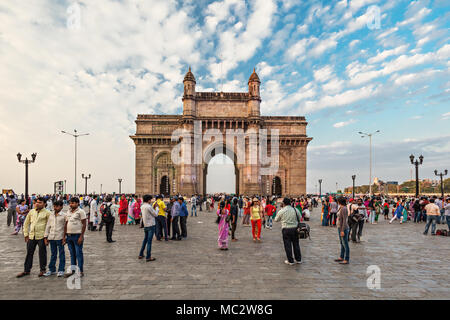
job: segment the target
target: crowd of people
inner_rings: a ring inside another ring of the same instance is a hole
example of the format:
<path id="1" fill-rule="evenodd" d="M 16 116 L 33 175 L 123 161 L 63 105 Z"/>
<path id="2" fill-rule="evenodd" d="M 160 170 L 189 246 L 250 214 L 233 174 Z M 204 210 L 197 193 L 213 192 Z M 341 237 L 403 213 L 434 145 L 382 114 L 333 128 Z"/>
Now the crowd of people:
<path id="1" fill-rule="evenodd" d="M 187 238 L 187 220 L 189 215 L 188 204 L 190 204 L 191 217 L 197 216 L 197 210 L 210 212 L 215 211 L 218 228 L 217 244 L 220 250 L 228 250 L 230 236 L 232 242 L 238 241 L 236 234 L 238 219 L 242 218 L 241 225 L 251 227 L 252 242 L 262 242 L 262 229 L 272 230 L 274 222 L 280 222 L 284 246 L 287 259 L 284 263 L 291 265 L 302 263 L 299 239 L 299 224 L 309 220 L 312 210 L 322 203 L 321 225 L 326 226 L 337 227 L 341 249 L 340 257 L 334 261 L 348 265 L 350 257 L 349 241 L 360 243 L 365 223 L 376 224 L 383 217 L 391 223 L 398 220 L 402 223 L 409 221 L 416 223 L 426 222 L 424 234 L 428 234 L 430 225 L 432 235 L 436 235 L 436 224 L 447 223 L 450 232 L 450 198 L 426 197 L 404 197 L 364 196 L 352 198 L 348 196 L 304 196 L 296 198 L 263 197 L 255 195 L 251 197 L 221 194 L 203 196 L 195 195 L 189 198 L 175 196 L 165 199 L 163 195 L 146 195 L 142 197 L 133 194 L 93 195 L 78 196 L 66 195 L 49 195 L 45 196 L 33 195 L 27 199 L 12 193 L 0 196 L 0 211 L 7 211 L 7 226 L 14 225 L 13 235 L 18 235 L 22 229 L 26 244 L 26 256 L 23 271 L 16 277 L 22 277 L 30 274 L 35 250 L 39 248 L 40 276 L 71 276 L 77 267 L 83 277 L 83 243 L 86 230 L 91 232 L 100 231 L 105 228 L 106 242 L 111 243 L 115 242 L 112 237 L 116 219 L 122 225 L 133 225 L 143 228 L 144 236 L 138 258 L 148 261 L 154 261 L 152 254 L 152 242 L 154 237 L 158 241 L 179 241 Z M 65 274 L 65 255 L 64 248 L 67 243 L 70 255 L 71 267 Z M 50 245 L 51 255 L 47 270 L 47 249 Z M 68 211 L 62 212 L 64 206 L 69 206 Z M 56 270 L 56 263 L 59 256 L 58 272 Z"/>

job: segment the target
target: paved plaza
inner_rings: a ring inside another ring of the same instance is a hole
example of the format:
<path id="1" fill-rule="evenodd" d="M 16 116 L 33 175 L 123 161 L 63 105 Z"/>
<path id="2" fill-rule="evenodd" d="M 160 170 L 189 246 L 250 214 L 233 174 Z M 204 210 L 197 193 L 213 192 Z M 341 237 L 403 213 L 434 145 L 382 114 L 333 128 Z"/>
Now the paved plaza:
<path id="1" fill-rule="evenodd" d="M 312 240 L 300 240 L 304 264 L 292 266 L 284 265 L 285 258 L 279 223 L 275 224 L 273 230 L 262 229 L 262 243 L 252 243 L 251 228 L 242 226 L 240 219 L 237 231 L 238 242 L 231 242 L 229 251 L 222 251 L 217 249 L 217 229 L 214 212 L 199 212 L 199 217 L 188 217 L 188 239 L 181 241 L 153 242 L 153 255 L 157 260 L 152 263 L 137 259 L 144 231 L 136 226 L 121 226 L 116 224 L 113 236 L 117 243 L 107 244 L 104 233 L 86 231 L 84 248 L 85 266 L 85 276 L 81 281 L 81 289 L 68 289 L 65 278 L 38 278 L 39 269 L 37 249 L 31 276 L 16 280 L 15 275 L 22 271 L 26 251 L 23 236 L 11 236 L 12 227 L 6 228 L 6 212 L 0 213 L 0 299 L 243 299 L 450 299 L 450 238 L 423 235 L 424 224 L 414 224 L 410 222 L 400 225 L 398 221 L 390 225 L 384 219 L 377 225 L 364 225 L 362 244 L 350 243 L 351 265 L 340 265 L 332 261 L 337 257 L 340 247 L 336 228 L 320 226 L 320 209 L 316 208 L 312 213 L 311 226 Z M 377 265 L 381 270 L 381 290 L 371 290 L 367 288 L 367 268 L 371 265 Z M 68 250 L 66 246 L 66 263 L 70 262 Z M 437 225 L 441 229 L 447 226 Z"/>

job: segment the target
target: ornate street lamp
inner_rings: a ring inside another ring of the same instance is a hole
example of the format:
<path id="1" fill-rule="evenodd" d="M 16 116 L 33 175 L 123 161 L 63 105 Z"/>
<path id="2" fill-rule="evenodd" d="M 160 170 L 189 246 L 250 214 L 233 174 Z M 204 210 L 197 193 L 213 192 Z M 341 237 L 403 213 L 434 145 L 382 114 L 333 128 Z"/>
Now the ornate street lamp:
<path id="1" fill-rule="evenodd" d="M 24 163 L 25 165 L 25 198 L 27 205 L 29 205 L 28 200 L 28 166 L 30 163 L 34 163 L 36 159 L 37 153 L 33 153 L 31 156 L 32 159 L 30 160 L 29 161 L 27 157 L 25 160 L 22 160 L 22 154 L 18 152 L 17 157 L 19 163 Z"/>
<path id="2" fill-rule="evenodd" d="M 82 178 L 85 179 L 85 195 L 87 195 L 87 180 L 91 178 L 91 174 L 84 176 L 86 175 L 82 174 Z"/>
<path id="3" fill-rule="evenodd" d="M 440 176 L 441 184 L 441 196 L 444 197 L 444 193 L 443 176 L 444 176 L 448 174 L 448 170 L 446 168 L 444 172 L 445 173 L 438 173 L 438 172 L 436 169 L 434 172 L 436 176 Z"/>
<path id="4" fill-rule="evenodd" d="M 411 164 L 415 165 L 416 173 L 416 198 L 418 197 L 419 193 L 419 179 L 418 170 L 418 166 L 422 164 L 423 162 L 424 157 L 422 156 L 423 155 L 419 156 L 419 160 L 415 160 L 414 162 L 415 156 L 411 154 L 409 158 L 410 158 Z"/>

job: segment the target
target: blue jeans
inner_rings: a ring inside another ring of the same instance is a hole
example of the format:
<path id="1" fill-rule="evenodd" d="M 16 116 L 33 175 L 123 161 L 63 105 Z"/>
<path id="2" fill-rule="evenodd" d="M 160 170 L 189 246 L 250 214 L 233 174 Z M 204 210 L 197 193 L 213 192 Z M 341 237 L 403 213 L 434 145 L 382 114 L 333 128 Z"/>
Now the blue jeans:
<path id="1" fill-rule="evenodd" d="M 446 216 L 446 221 L 450 232 L 450 216 Z"/>
<path id="2" fill-rule="evenodd" d="M 143 256 L 145 247 L 147 246 L 147 254 L 146 259 L 149 259 L 151 256 L 151 251 L 152 241 L 156 228 L 155 224 L 154 226 L 146 227 L 144 227 L 144 232 L 145 234 L 144 239 L 142 243 L 142 246 L 140 251 L 139 256 Z"/>
<path id="3" fill-rule="evenodd" d="M 338 228 L 339 237 L 341 248 L 340 258 L 345 260 L 349 262 L 350 252 L 348 241 L 349 233 L 349 228 L 345 229 L 344 231 L 344 235 L 342 238 L 340 228 Z"/>
<path id="4" fill-rule="evenodd" d="M 271 216 L 267 216 L 267 221 L 266 223 L 268 227 L 272 228 L 273 224 L 273 217 Z"/>
<path id="5" fill-rule="evenodd" d="M 440 223 L 444 224 L 446 220 L 446 217 L 444 215 L 445 211 L 446 210 L 442 209 L 440 211 L 441 215 L 440 213 Z"/>
<path id="6" fill-rule="evenodd" d="M 65 252 L 64 247 L 62 244 L 62 240 L 49 240 L 50 244 L 51 254 L 50 262 L 48 266 L 49 267 L 49 271 L 54 272 L 56 272 L 56 263 L 57 257 L 59 254 L 59 262 L 58 271 L 63 272 L 64 272 L 65 268 Z"/>
<path id="7" fill-rule="evenodd" d="M 420 211 L 416 211 L 414 217 L 414 222 L 416 223 L 420 222 L 421 218 L 421 213 Z"/>
<path id="8" fill-rule="evenodd" d="M 195 210 L 195 216 L 197 216 L 197 214 L 196 205 L 192 205 L 191 211 L 191 215 L 192 217 Z"/>
<path id="9" fill-rule="evenodd" d="M 440 218 L 439 216 L 429 215 L 427 217 L 427 221 L 425 229 L 424 234 L 427 234 L 429 229 L 430 224 L 432 223 L 432 227 L 431 234 L 435 234 L 436 230 L 436 222 L 438 218 Z"/>
<path id="10" fill-rule="evenodd" d="M 76 266 L 78 261 L 78 266 L 80 270 L 80 272 L 83 272 L 83 244 L 84 240 L 79 246 L 78 241 L 80 234 L 73 234 L 67 236 L 66 241 L 68 245 L 69 250 L 71 259 L 71 267 Z"/>
<path id="11" fill-rule="evenodd" d="M 422 219 L 424 222 L 429 220 L 427 220 L 427 215 L 425 210 L 423 210 L 421 216 L 422 214 Z"/>

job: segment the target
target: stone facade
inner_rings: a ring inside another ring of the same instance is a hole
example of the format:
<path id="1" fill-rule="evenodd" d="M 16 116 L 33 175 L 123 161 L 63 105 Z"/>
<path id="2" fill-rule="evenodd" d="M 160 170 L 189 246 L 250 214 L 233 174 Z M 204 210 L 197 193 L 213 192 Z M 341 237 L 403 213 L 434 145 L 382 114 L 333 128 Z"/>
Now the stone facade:
<path id="1" fill-rule="evenodd" d="M 306 165 L 307 145 L 312 139 L 306 135 L 307 122 L 303 116 L 260 116 L 260 79 L 254 70 L 248 81 L 248 92 L 231 93 L 221 92 L 195 92 L 196 79 L 190 69 L 184 78 L 183 115 L 138 115 L 136 122 L 136 134 L 131 137 L 136 146 L 136 193 L 141 195 L 162 193 L 166 195 L 182 194 L 187 195 L 206 193 L 206 177 L 209 160 L 218 152 L 223 152 L 234 158 L 236 178 L 236 193 L 246 195 L 261 194 L 300 195 L 306 193 Z M 274 129 L 279 129 L 279 163 L 277 172 L 269 175 L 262 175 L 262 168 L 259 159 L 255 162 L 250 161 L 250 150 L 255 147 L 259 148 L 259 140 L 249 139 L 250 132 L 258 132 L 262 129 L 267 129 L 268 137 L 267 148 L 268 156 L 271 156 L 270 136 Z M 226 130 L 242 130 L 247 136 L 243 142 L 245 146 L 245 159 L 238 160 L 237 141 L 233 150 L 226 149 Z M 205 133 L 207 129 L 214 129 L 223 135 L 223 142 L 201 138 L 201 155 L 194 155 L 194 133 L 199 132 Z M 184 139 L 172 139 L 172 133 L 178 129 L 182 129 L 192 137 L 190 149 L 180 142 Z M 172 160 L 172 151 L 181 145 L 181 153 L 189 156 L 193 162 L 176 164 Z M 201 131 L 194 130 L 194 126 L 201 126 Z M 195 163 L 195 156 L 202 158 Z"/>

